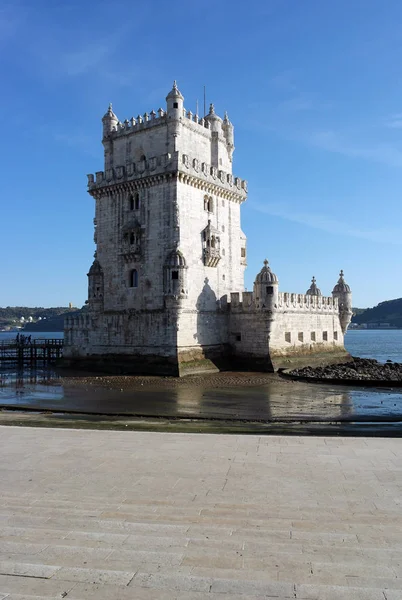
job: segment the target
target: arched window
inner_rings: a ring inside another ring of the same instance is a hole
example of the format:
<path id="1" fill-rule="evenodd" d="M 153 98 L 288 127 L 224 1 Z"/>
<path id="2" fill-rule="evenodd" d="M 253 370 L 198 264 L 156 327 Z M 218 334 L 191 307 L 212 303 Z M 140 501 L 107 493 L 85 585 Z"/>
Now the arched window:
<path id="1" fill-rule="evenodd" d="M 134 198 L 132 195 L 129 198 L 129 206 L 130 210 L 134 210 L 135 203 Z"/>
<path id="2" fill-rule="evenodd" d="M 208 212 L 213 212 L 213 198 L 211 197 L 209 197 L 207 207 Z"/>
<path id="3" fill-rule="evenodd" d="M 139 210 L 140 206 L 140 202 L 139 193 L 137 192 L 135 196 L 135 210 Z"/>
<path id="4" fill-rule="evenodd" d="M 135 237 L 136 237 L 133 231 L 132 233 L 131 231 L 130 236 L 130 243 L 132 246 L 135 242 Z"/>
<path id="5" fill-rule="evenodd" d="M 146 157 L 144 154 L 142 156 L 141 154 L 140 161 L 146 161 Z"/>
<path id="6" fill-rule="evenodd" d="M 134 269 L 130 271 L 129 287 L 137 288 L 138 286 L 138 271 L 135 269 Z"/>
<path id="7" fill-rule="evenodd" d="M 207 212 L 208 208 L 208 200 L 209 200 L 208 196 L 204 196 L 204 210 L 206 210 Z"/>

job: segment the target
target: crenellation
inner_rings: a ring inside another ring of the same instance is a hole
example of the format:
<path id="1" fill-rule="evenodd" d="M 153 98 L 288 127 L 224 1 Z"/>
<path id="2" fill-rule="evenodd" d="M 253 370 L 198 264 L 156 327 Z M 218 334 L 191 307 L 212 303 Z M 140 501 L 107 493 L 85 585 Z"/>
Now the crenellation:
<path id="1" fill-rule="evenodd" d="M 110 105 L 103 119 L 104 170 L 87 175 L 89 193 L 95 200 L 94 241 L 96 246 L 93 263 L 88 273 L 88 313 L 65 320 L 65 357 L 83 364 L 121 366 L 125 372 L 145 371 L 179 375 L 190 363 L 210 368 L 223 359 L 243 368 L 275 370 L 296 362 L 307 364 L 326 357 L 328 361 L 346 358 L 344 335 L 351 318 L 351 293 L 342 273 L 330 296 L 322 296 L 314 277 L 306 294 L 279 292 L 279 280 L 266 261 L 255 279 L 253 291 L 244 291 L 244 273 L 247 263 L 247 239 L 241 228 L 241 206 L 247 197 L 247 181 L 233 174 L 234 128 L 226 112 L 223 120 L 211 105 L 208 114 L 201 117 L 184 108 L 184 99 L 175 83 L 166 98 L 166 108 L 120 121 Z"/>

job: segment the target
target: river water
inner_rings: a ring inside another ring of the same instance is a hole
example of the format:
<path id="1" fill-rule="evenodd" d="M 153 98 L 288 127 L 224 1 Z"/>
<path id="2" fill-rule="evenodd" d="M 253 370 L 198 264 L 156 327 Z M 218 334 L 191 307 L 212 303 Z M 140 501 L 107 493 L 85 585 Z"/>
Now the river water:
<path id="1" fill-rule="evenodd" d="M 370 422 L 378 430 L 384 431 L 386 421 L 393 435 L 402 435 L 402 393 L 397 389 L 377 389 L 286 381 L 276 375 L 242 374 L 219 374 L 203 378 L 178 380 L 175 384 L 164 382 L 159 377 L 127 387 L 116 377 L 103 378 L 92 376 L 82 378 L 82 383 L 72 379 L 63 371 L 57 373 L 53 370 L 39 370 L 18 372 L 11 369 L 0 371 L 0 405 L 38 409 L 61 412 L 72 411 L 89 414 L 134 415 L 151 417 L 164 416 L 174 418 L 232 420 L 277 422 L 289 420 L 299 423 L 332 421 L 336 422 L 357 423 Z M 389 359 L 402 363 L 402 330 L 352 330 L 347 333 L 345 344 L 349 352 L 354 356 L 374 358 L 383 362 Z M 63 333 L 32 333 L 32 338 L 61 338 Z M 16 333 L 1 332 L 0 339 L 15 338 Z"/>

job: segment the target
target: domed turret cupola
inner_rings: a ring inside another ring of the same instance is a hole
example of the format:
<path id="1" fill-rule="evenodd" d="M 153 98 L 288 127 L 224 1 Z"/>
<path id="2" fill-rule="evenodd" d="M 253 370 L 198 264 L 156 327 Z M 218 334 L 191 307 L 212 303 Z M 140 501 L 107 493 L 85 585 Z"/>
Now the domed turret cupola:
<path id="1" fill-rule="evenodd" d="M 254 300 L 256 308 L 271 310 L 274 309 L 278 302 L 278 278 L 270 269 L 267 258 L 265 259 L 263 268 L 261 270 L 257 275 L 254 284 Z"/>
<path id="2" fill-rule="evenodd" d="M 205 117 L 205 122 L 206 120 L 209 124 L 211 131 L 222 133 L 222 124 L 223 122 L 221 118 L 215 113 L 214 104 L 210 104 L 209 114 Z"/>
<path id="3" fill-rule="evenodd" d="M 169 119 L 174 119 L 179 120 L 183 115 L 184 105 L 183 107 L 184 98 L 178 89 L 176 81 L 174 81 L 172 89 L 169 93 L 166 98 L 167 106 L 167 115 Z"/>
<path id="4" fill-rule="evenodd" d="M 104 278 L 104 277 L 102 268 L 97 258 L 93 262 L 87 275 L 88 277 L 88 304 L 90 309 L 99 311 L 103 309 Z"/>
<path id="5" fill-rule="evenodd" d="M 118 122 L 119 122 L 117 117 L 114 113 L 112 108 L 112 104 L 110 103 L 107 111 L 103 117 L 102 119 L 103 127 L 103 136 L 104 138 L 108 136 L 117 126 Z"/>
<path id="6" fill-rule="evenodd" d="M 315 296 L 322 296 L 321 290 L 317 287 L 315 277 L 313 276 L 310 287 L 306 292 L 306 295 Z"/>
<path id="7" fill-rule="evenodd" d="M 176 247 L 173 251 L 170 252 L 166 258 L 164 266 L 164 291 L 165 297 L 170 297 L 171 300 L 180 300 L 186 298 L 188 293 L 187 288 L 187 279 L 186 275 L 187 267 L 183 253 Z"/>
<path id="8" fill-rule="evenodd" d="M 343 333 L 345 333 L 351 320 L 352 316 L 352 296 L 350 286 L 345 282 L 343 270 L 341 270 L 339 279 L 332 292 L 333 298 L 338 298 L 339 308 L 339 314 L 340 322 L 342 329 Z"/>

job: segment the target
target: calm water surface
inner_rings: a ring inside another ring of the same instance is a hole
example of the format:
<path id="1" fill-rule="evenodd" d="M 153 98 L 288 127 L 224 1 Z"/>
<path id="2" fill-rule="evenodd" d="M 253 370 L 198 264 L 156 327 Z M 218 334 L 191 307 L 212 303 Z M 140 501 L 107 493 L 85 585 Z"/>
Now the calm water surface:
<path id="1" fill-rule="evenodd" d="M 402 330 L 349 330 L 345 337 L 345 346 L 352 356 L 364 358 L 373 358 L 381 362 L 385 362 L 389 359 L 395 362 L 402 362 Z"/>
<path id="2" fill-rule="evenodd" d="M 312 420 L 343 420 L 351 422 L 369 421 L 380 425 L 381 421 L 400 421 L 391 425 L 402 431 L 402 393 L 397 389 L 379 389 L 347 387 L 284 381 L 274 377 L 271 383 L 245 387 L 240 385 L 216 388 L 210 385 L 194 386 L 190 382 L 175 389 L 142 389 L 138 390 L 96 389 L 89 384 L 77 387 L 67 384 L 63 385 L 57 381 L 59 376 L 53 371 L 44 369 L 17 371 L 11 369 L 0 371 L 0 406 L 9 405 L 29 407 L 58 411 L 72 410 L 98 414 L 132 414 L 152 416 L 193 417 L 224 419 L 264 420 L 269 421 L 288 419 L 303 423 Z M 402 363 L 402 330 L 386 330 L 352 331 L 346 335 L 346 346 L 351 355 L 378 359 L 384 362 L 388 359 Z M 29 333 L 34 338 L 63 338 L 62 332 Z M 0 339 L 14 339 L 17 333 L 0 333 Z"/>

